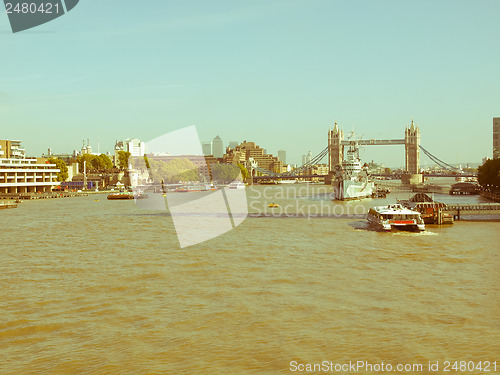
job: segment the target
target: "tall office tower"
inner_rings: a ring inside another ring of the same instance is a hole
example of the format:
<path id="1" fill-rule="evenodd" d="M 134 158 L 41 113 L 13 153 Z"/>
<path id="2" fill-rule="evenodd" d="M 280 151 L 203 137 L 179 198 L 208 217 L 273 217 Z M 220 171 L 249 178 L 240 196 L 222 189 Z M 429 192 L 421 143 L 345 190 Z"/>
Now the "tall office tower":
<path id="1" fill-rule="evenodd" d="M 305 159 L 306 163 L 310 163 L 312 159 L 312 152 L 310 151 L 309 150 L 308 154 L 307 154 Z"/>
<path id="2" fill-rule="evenodd" d="M 126 148 L 127 151 L 131 153 L 131 155 L 136 157 L 140 157 L 144 156 L 146 152 L 146 148 L 145 143 L 136 138 L 132 139 L 127 139 L 124 141 Z"/>
<path id="3" fill-rule="evenodd" d="M 237 145 L 238 147 L 239 142 L 235 141 L 231 141 L 229 142 L 229 146 L 231 149 L 235 149 L 236 147 Z"/>
<path id="4" fill-rule="evenodd" d="M 493 118 L 493 158 L 500 158 L 500 117 L 496 117 L 498 118 Z"/>
<path id="5" fill-rule="evenodd" d="M 203 155 L 208 156 L 208 155 L 212 155 L 212 142 L 203 142 L 202 145 L 202 149 Z"/>
<path id="6" fill-rule="evenodd" d="M 283 164 L 286 164 L 286 151 L 284 150 L 278 150 L 278 156 L 279 160 L 283 162 Z"/>
<path id="7" fill-rule="evenodd" d="M 213 139 L 212 144 L 212 148 L 213 156 L 217 158 L 222 158 L 224 153 L 223 141 L 218 135 Z"/>

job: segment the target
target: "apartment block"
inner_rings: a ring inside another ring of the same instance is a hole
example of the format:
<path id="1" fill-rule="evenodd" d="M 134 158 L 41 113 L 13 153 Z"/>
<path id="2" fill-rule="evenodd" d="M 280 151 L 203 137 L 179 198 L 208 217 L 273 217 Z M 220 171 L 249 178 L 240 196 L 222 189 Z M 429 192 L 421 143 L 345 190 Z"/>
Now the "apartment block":
<path id="1" fill-rule="evenodd" d="M 0 140 L 0 158 L 11 159 L 11 158 L 20 159 L 25 159 L 25 150 L 21 146 L 21 141 L 11 140 Z"/>
<path id="2" fill-rule="evenodd" d="M 251 158 L 256 162 L 259 167 L 275 173 L 281 173 L 287 170 L 283 168 L 283 162 L 277 157 L 266 153 L 264 149 L 258 146 L 253 142 L 245 141 L 233 149 L 228 149 L 222 160 L 226 163 L 237 164 L 241 163 L 243 164 Z"/>
<path id="3" fill-rule="evenodd" d="M 17 194 L 42 192 L 51 192 L 53 187 L 59 185 L 57 181 L 57 174 L 60 170 L 56 168 L 56 164 L 50 164 L 44 163 L 36 159 L 32 159 L 0 158 L 0 194 Z"/>

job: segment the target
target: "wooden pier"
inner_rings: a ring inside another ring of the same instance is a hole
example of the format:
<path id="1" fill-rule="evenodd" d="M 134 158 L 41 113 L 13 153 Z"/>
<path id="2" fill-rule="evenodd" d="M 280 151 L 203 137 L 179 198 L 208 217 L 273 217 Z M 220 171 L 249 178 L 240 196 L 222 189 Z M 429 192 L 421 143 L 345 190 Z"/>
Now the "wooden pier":
<path id="1" fill-rule="evenodd" d="M 456 220 L 460 220 L 461 215 L 500 215 L 500 203 L 482 203 L 480 204 L 449 204 L 442 210 L 453 216 Z"/>

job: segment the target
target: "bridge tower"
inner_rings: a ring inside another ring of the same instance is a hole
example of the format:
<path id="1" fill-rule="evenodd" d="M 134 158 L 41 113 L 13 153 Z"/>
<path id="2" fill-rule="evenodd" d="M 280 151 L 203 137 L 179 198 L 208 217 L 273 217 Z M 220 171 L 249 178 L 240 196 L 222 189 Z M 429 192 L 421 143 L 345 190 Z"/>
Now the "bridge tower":
<path id="1" fill-rule="evenodd" d="M 339 164 L 342 164 L 343 160 L 343 155 L 344 147 L 342 143 L 344 136 L 343 131 L 338 128 L 337 122 L 335 122 L 334 128 L 329 130 L 328 137 L 328 162 L 329 172 L 327 176 L 325 176 L 325 184 L 330 185 L 335 174 L 334 171 L 334 167 Z"/>
<path id="2" fill-rule="evenodd" d="M 406 173 L 411 174 L 420 174 L 420 164 L 419 160 L 420 152 L 420 131 L 418 127 L 414 125 L 413 118 L 412 121 L 411 126 L 405 129 L 405 167 Z"/>
<path id="3" fill-rule="evenodd" d="M 415 125 L 412 118 L 411 126 L 405 129 L 405 173 L 402 175 L 401 180 L 403 184 L 418 184 L 423 182 L 423 176 L 420 172 L 420 132 L 419 128 Z"/>
<path id="4" fill-rule="evenodd" d="M 344 145 L 343 147 L 342 143 L 344 136 L 343 131 L 339 129 L 336 121 L 334 128 L 329 130 L 328 144 L 329 158 L 329 172 L 333 172 L 335 165 L 342 164 L 343 160 L 343 151 Z"/>

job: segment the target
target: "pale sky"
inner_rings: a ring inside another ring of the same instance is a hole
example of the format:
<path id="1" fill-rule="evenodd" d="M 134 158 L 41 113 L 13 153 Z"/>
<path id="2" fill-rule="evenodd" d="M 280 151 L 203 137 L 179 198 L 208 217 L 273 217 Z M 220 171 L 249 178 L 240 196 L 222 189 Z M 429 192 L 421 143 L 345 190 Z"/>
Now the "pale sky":
<path id="1" fill-rule="evenodd" d="M 453 0 L 427 1 L 378 0 L 286 0 L 168 1 L 82 0 L 71 12 L 49 23 L 27 31 L 12 34 L 4 9 L 0 14 L 0 139 L 21 139 L 29 155 L 38 156 L 50 149 L 59 154 L 81 148 L 82 140 L 89 138 L 95 151 L 99 136 L 101 151 L 112 151 L 115 141 L 134 137 L 146 141 L 187 126 L 196 125 L 202 142 L 221 135 L 226 147 L 229 141 L 254 141 L 275 155 L 280 148 L 287 151 L 287 161 L 297 164 L 310 149 L 314 155 L 326 147 L 328 129 L 335 121 L 347 132 L 353 130 L 365 138 L 403 138 L 405 127 L 414 119 L 421 129 L 423 146 L 448 163 L 477 162 L 492 153 L 492 118 L 500 115 L 500 0 L 467 1 Z M 361 158 L 395 166 L 404 165 L 404 146 L 373 146 L 362 149 Z M 422 155 L 422 165 L 429 161 Z"/>

